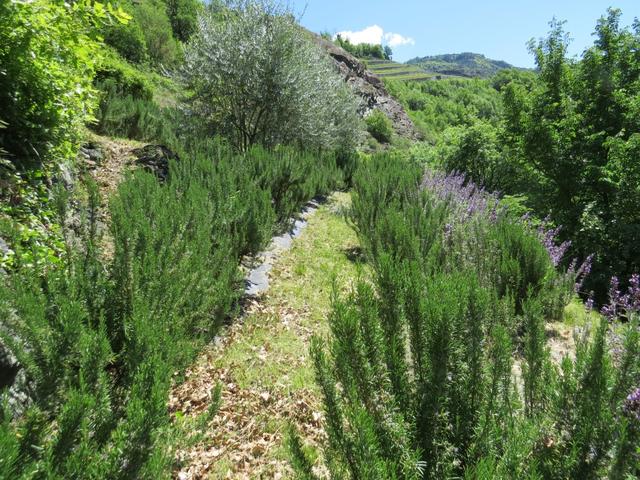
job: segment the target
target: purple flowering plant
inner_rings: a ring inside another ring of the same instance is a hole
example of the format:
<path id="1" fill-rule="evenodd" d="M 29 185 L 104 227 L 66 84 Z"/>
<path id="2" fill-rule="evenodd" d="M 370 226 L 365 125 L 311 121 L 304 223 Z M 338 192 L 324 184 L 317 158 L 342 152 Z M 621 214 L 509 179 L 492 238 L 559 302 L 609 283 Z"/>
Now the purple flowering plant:
<path id="1" fill-rule="evenodd" d="M 611 278 L 608 296 L 609 296 L 609 303 L 601 308 L 601 313 L 610 320 L 622 318 L 630 320 L 632 316 L 640 314 L 640 274 L 633 274 L 629 280 L 629 285 L 625 293 L 621 290 L 619 278 L 615 276 Z"/>
<path id="2" fill-rule="evenodd" d="M 500 207 L 499 194 L 495 192 L 489 192 L 469 179 L 463 174 L 455 171 L 448 174 L 433 170 L 427 170 L 422 180 L 421 188 L 430 192 L 440 201 L 446 202 L 450 205 L 452 212 L 451 220 L 445 225 L 445 239 L 450 241 L 456 224 L 463 224 L 474 218 L 481 217 L 487 218 L 491 223 L 495 224 L 501 216 L 506 213 L 505 207 Z M 548 253 L 553 267 L 558 267 L 572 243 L 568 240 L 560 242 L 558 238 L 562 226 L 553 227 L 547 217 L 534 229 L 529 212 L 520 219 L 523 224 L 535 231 Z M 567 270 L 567 274 L 575 278 L 574 290 L 580 293 L 585 279 L 591 271 L 594 255 L 589 255 L 581 265 L 577 268 L 577 259 L 574 259 Z"/>
<path id="3" fill-rule="evenodd" d="M 628 395 L 624 402 L 623 407 L 623 412 L 626 417 L 630 419 L 635 421 L 640 422 L 640 388 L 636 388 L 633 392 Z"/>

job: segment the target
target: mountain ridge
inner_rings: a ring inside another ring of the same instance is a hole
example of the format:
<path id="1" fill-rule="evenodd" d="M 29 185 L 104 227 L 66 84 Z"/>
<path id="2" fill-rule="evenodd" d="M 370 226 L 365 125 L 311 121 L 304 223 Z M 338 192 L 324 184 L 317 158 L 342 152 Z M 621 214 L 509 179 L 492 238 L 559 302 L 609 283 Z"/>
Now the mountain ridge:
<path id="1" fill-rule="evenodd" d="M 491 59 L 482 54 L 470 52 L 461 52 L 463 53 L 443 54 L 413 58 L 404 63 L 409 65 L 413 65 L 417 66 L 426 72 L 467 77 L 476 77 L 485 78 L 493 75 L 501 70 L 514 68 L 518 68 L 505 61 Z"/>

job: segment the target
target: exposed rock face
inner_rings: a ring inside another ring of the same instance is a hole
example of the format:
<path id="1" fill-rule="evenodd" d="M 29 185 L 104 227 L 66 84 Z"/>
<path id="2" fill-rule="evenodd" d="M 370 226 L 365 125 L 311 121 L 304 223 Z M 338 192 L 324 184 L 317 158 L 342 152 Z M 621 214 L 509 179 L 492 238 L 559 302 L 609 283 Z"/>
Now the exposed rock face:
<path id="1" fill-rule="evenodd" d="M 25 372 L 17 359 L 4 342 L 0 338 L 0 391 L 5 391 L 7 401 L 9 410 L 14 417 L 20 416 L 31 402 L 31 388 Z"/>
<path id="2" fill-rule="evenodd" d="M 1 236 L 0 239 L 0 255 L 6 255 L 10 253 L 10 248 L 9 246 Z"/>
<path id="3" fill-rule="evenodd" d="M 81 147 L 79 154 L 85 161 L 89 167 L 94 167 L 102 164 L 105 157 L 105 155 L 101 145 L 95 142 L 88 142 Z"/>
<path id="4" fill-rule="evenodd" d="M 355 57 L 333 43 L 317 36 L 317 41 L 327 52 L 335 62 L 345 81 L 353 87 L 355 92 L 363 98 L 362 116 L 366 116 L 374 109 L 379 109 L 392 121 L 395 131 L 399 136 L 413 140 L 418 140 L 420 136 L 413 123 L 400 103 L 390 96 L 386 90 L 381 79 L 367 70 L 365 66 Z"/>
<path id="5" fill-rule="evenodd" d="M 169 162 L 172 160 L 179 160 L 177 155 L 164 145 L 147 145 L 141 148 L 133 150 L 132 153 L 136 158 L 136 164 L 148 170 L 156 175 L 161 181 L 165 181 L 168 177 L 169 173 Z"/>

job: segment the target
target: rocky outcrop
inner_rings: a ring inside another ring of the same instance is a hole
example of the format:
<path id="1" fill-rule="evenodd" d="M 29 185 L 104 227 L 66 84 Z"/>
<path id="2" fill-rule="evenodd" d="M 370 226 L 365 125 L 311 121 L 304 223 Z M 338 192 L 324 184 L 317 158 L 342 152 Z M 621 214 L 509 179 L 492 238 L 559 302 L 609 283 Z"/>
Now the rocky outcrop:
<path id="1" fill-rule="evenodd" d="M 26 373 L 11 350 L 2 339 L 2 335 L 0 335 L 0 392 L 4 392 L 5 397 L 9 411 L 13 417 L 17 417 L 21 415 L 32 401 L 32 396 L 31 385 L 27 378 Z M 18 338 L 12 337 L 14 342 Z M 8 335 L 6 331 L 2 334 Z"/>
<path id="2" fill-rule="evenodd" d="M 364 64 L 355 57 L 333 43 L 318 36 L 317 41 L 327 52 L 334 61 L 337 67 L 347 83 L 351 85 L 356 93 L 363 99 L 362 114 L 365 118 L 372 110 L 377 109 L 385 113 L 392 122 L 395 130 L 399 136 L 413 140 L 420 140 L 420 135 L 402 105 L 388 93 L 381 79 L 367 70 Z"/>
<path id="3" fill-rule="evenodd" d="M 136 164 L 146 169 L 157 176 L 161 181 L 165 181 L 168 177 L 169 173 L 169 164 L 171 160 L 179 161 L 178 156 L 168 148 L 162 145 L 152 145 L 150 144 L 138 149 L 133 150 L 132 153 L 136 158 Z"/>

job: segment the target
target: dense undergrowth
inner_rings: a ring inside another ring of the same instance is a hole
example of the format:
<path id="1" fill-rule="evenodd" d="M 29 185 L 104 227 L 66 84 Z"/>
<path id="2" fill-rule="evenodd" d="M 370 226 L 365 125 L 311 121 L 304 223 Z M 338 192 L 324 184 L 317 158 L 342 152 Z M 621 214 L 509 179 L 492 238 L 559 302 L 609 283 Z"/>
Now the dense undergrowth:
<path id="1" fill-rule="evenodd" d="M 509 196 L 540 218 L 548 217 L 557 226 L 562 226 L 560 238 L 571 241 L 570 254 L 583 258 L 594 254 L 593 269 L 584 286 L 583 296 L 587 297 L 591 291 L 599 305 L 606 302 L 609 279 L 614 275 L 620 276 L 623 285 L 627 285 L 630 276 L 640 268 L 637 238 L 640 226 L 640 209 L 638 155 L 640 142 L 639 105 L 638 101 L 640 64 L 637 53 L 640 42 L 640 24 L 637 19 L 628 27 L 622 26 L 620 10 L 610 9 L 598 20 L 593 34 L 594 42 L 577 59 L 567 55 L 570 40 L 562 22 L 554 21 L 547 37 L 530 43 L 529 48 L 537 66 L 535 71 L 504 70 L 489 80 L 426 82 L 419 84 L 389 82 L 389 90 L 400 99 L 417 126 L 423 129 L 427 141 L 435 144 L 428 157 L 429 162 L 449 171 L 462 171 L 476 183 Z"/>
<path id="2" fill-rule="evenodd" d="M 322 456 L 333 478 L 627 478 L 639 475 L 637 446 L 640 442 L 639 343 L 640 279 L 633 275 L 625 292 L 614 278 L 605 321 L 596 316 L 579 340 L 575 356 L 552 364 L 545 340 L 545 320 L 558 319 L 588 269 L 560 261 L 568 244 L 554 245 L 558 229 L 522 221 L 520 211 L 528 208 L 566 226 L 565 237 L 576 235 L 574 252 L 583 257 L 595 251 L 598 294 L 605 295 L 604 278 L 613 271 L 629 274 L 637 263 L 638 181 L 637 23 L 632 30 L 619 28 L 619 11 L 599 21 L 597 44 L 575 63 L 565 59 L 566 38 L 557 23 L 547 40 L 532 46 L 540 72 L 503 72 L 492 80 L 388 84 L 435 148 L 421 147 L 399 156 L 375 156 L 358 169 L 360 130 L 356 100 L 326 58 L 286 9 L 270 1 L 230 0 L 205 6 L 194 0 L 146 0 L 122 3 L 126 11 L 99 2 L 35 0 L 0 4 L 0 303 L 2 355 L 17 358 L 2 384 L 20 376 L 20 393 L 10 389 L 0 408 L 0 478 L 163 478 L 171 474 L 174 427 L 167 411 L 168 389 L 194 355 L 236 311 L 243 288 L 239 260 L 260 250 L 311 197 L 354 183 L 351 218 L 375 275 L 373 283 L 359 282 L 348 297 L 335 298 L 328 349 L 318 337 L 312 347 L 318 383 L 325 399 L 328 438 Z M 177 154 L 165 180 L 143 171 L 131 172 L 109 200 L 107 230 L 96 185 L 90 181 L 62 188 L 61 171 L 80 170 L 75 157 L 87 127 L 107 136 L 161 143 Z M 424 163 L 465 172 L 473 181 L 518 196 L 499 200 L 458 175 L 424 174 Z M 301 442 L 292 434 L 293 460 L 302 478 L 316 478 Z M 389 120 L 375 113 L 365 124 L 380 141 L 391 140 Z M 69 221 L 79 210 L 81 222 Z"/>
<path id="3" fill-rule="evenodd" d="M 233 313 L 244 286 L 237 267 L 241 256 L 257 252 L 300 206 L 316 194 L 329 192 L 342 181 L 333 156 L 308 155 L 285 149 L 270 153 L 257 147 L 240 156 L 218 141 L 182 152 L 183 161 L 171 165 L 168 182 L 162 183 L 150 173 L 137 172 L 121 184 L 110 203 L 112 256 L 103 251 L 98 225 L 96 188 L 89 187 L 88 208 L 80 240 L 66 230 L 68 257 L 59 268 L 21 268 L 19 251 L 16 258 L 16 272 L 0 286 L 3 322 L 1 335 L 19 360 L 29 381 L 30 402 L 17 422 L 6 409 L 2 426 L 0 478 L 161 478 L 170 472 L 167 439 L 170 426 L 166 403 L 173 372 L 185 366 L 200 346 L 214 335 L 223 321 Z M 65 218 L 66 199 L 60 199 L 61 217 Z"/>
<path id="4" fill-rule="evenodd" d="M 555 270 L 556 247 L 545 248 L 542 234 L 495 205 L 490 196 L 457 178 L 423 173 L 421 167 L 387 156 L 375 157 L 355 175 L 351 217 L 375 274 L 374 283 L 358 282 L 350 295 L 335 298 L 330 320 L 332 334 L 329 339 L 315 338 L 311 349 L 318 384 L 323 394 L 328 437 L 322 454 L 332 478 L 370 479 L 449 478 L 630 478 L 640 473 L 638 411 L 632 395 L 640 380 L 640 336 L 637 317 L 617 327 L 618 343 L 611 346 L 608 321 L 593 317 L 593 331 L 584 331 L 578 340 L 574 359 L 567 355 L 558 366 L 551 361 L 545 334 L 545 321 L 557 317 L 571 297 L 578 272 Z M 290 442 L 294 463 L 301 478 L 315 478 L 312 462 L 294 434 Z M 516 360 L 522 375 L 512 374 Z"/>

